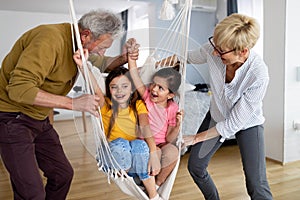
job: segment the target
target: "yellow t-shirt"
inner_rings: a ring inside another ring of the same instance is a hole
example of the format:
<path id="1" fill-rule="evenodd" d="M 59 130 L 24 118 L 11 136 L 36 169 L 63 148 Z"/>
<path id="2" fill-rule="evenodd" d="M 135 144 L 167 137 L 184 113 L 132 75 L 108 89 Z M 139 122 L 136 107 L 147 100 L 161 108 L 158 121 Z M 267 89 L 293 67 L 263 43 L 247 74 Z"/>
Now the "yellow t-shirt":
<path id="1" fill-rule="evenodd" d="M 129 107 L 128 107 L 124 109 L 119 108 L 118 115 L 115 120 L 115 122 L 110 134 L 109 141 L 116 140 L 114 139 L 120 138 L 127 139 L 125 140 L 131 141 L 137 138 L 137 121 L 134 115 L 134 114 L 133 110 Z M 110 119 L 112 115 L 112 109 L 108 108 L 107 104 L 106 104 L 102 107 L 101 111 L 103 123 L 106 136 L 108 133 L 108 129 L 110 121 Z M 146 107 L 143 101 L 141 100 L 137 100 L 136 104 L 137 112 L 138 115 L 143 114 L 147 114 L 148 112 Z M 112 104 L 110 100 L 106 99 L 108 103 Z"/>

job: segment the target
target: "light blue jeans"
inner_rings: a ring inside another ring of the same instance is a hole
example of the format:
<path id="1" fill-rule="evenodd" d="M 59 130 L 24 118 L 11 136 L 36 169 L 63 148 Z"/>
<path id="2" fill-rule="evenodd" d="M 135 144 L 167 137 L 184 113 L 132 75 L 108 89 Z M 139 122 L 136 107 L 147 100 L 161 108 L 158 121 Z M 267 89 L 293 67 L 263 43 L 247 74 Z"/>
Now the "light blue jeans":
<path id="1" fill-rule="evenodd" d="M 124 170 L 128 171 L 128 175 L 133 177 L 137 177 L 137 176 L 142 180 L 148 179 L 150 177 L 148 173 L 149 150 L 149 148 L 147 144 L 144 140 L 139 140 L 139 139 L 131 141 L 126 140 L 122 138 L 118 138 L 110 142 L 109 144 L 111 152 L 114 158 L 117 162 L 122 170 Z"/>

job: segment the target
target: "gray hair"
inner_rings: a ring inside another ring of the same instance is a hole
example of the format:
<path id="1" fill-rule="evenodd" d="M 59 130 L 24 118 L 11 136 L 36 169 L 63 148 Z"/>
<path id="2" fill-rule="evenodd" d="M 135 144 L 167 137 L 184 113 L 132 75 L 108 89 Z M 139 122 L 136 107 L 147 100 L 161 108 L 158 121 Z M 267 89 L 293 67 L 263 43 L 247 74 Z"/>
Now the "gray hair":
<path id="1" fill-rule="evenodd" d="M 78 22 L 78 26 L 82 29 L 89 29 L 91 32 L 94 38 L 99 38 L 100 35 L 107 34 L 107 33 L 112 35 L 112 37 L 114 37 L 118 34 L 119 34 L 122 28 L 122 22 L 120 18 L 115 14 L 109 11 L 103 10 L 98 10 L 94 11 L 91 11 L 83 15 Z"/>

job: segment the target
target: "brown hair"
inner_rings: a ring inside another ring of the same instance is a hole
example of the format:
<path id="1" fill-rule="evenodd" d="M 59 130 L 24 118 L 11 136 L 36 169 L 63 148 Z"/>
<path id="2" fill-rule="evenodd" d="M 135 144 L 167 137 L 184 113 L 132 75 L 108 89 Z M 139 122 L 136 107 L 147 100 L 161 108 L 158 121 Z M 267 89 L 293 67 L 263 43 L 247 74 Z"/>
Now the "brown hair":
<path id="1" fill-rule="evenodd" d="M 124 75 L 125 76 L 130 80 L 132 88 L 130 89 L 135 92 L 133 92 L 128 100 L 128 106 L 133 109 L 134 115 L 137 121 L 137 125 L 139 124 L 137 111 L 136 106 L 136 101 L 141 98 L 140 97 L 134 87 L 134 85 L 128 69 L 122 66 L 111 71 L 106 78 L 105 82 L 106 92 L 106 98 L 107 96 L 110 100 L 111 98 L 112 105 L 111 105 L 107 102 L 106 102 L 108 106 L 109 109 L 112 109 L 112 116 L 111 116 L 108 130 L 107 137 L 108 138 L 110 137 L 111 131 L 114 125 L 115 121 L 116 118 L 118 114 L 119 104 L 113 99 L 111 94 L 109 85 L 114 78 Z"/>
<path id="2" fill-rule="evenodd" d="M 179 87 L 180 87 L 181 81 L 181 77 L 180 73 L 173 68 L 171 67 L 164 67 L 166 68 L 162 68 L 156 72 L 153 76 L 153 78 L 157 76 L 166 79 L 168 84 L 168 88 L 171 94 L 172 93 L 176 93 Z"/>

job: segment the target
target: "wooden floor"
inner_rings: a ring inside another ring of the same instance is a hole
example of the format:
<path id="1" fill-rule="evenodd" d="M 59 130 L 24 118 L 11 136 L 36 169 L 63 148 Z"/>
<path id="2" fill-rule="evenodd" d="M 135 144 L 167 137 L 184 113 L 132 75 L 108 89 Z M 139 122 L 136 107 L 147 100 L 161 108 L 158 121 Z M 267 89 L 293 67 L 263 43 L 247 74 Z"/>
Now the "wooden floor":
<path id="1" fill-rule="evenodd" d="M 108 184 L 107 180 L 103 174 L 97 170 L 97 166 L 93 157 L 84 146 L 78 135 L 78 125 L 76 129 L 73 121 L 57 121 L 54 125 L 59 134 L 66 153 L 74 169 L 75 173 L 71 188 L 67 199 L 72 200 L 133 200 L 134 198 L 122 193 L 114 183 Z M 213 158 L 209 166 L 209 170 L 218 188 L 222 200 L 245 200 L 249 199 L 246 192 L 238 148 L 235 145 L 221 147 Z M 275 200 L 296 200 L 300 199 L 300 162 L 296 162 L 282 166 L 281 164 L 268 160 L 267 163 L 267 174 L 270 186 Z M 188 200 L 204 199 L 199 190 L 193 182 L 186 168 L 187 165 L 188 153 L 182 157 L 180 165 L 170 198 L 172 200 L 179 200 L 183 199 Z M 0 200 L 13 199 L 11 188 L 9 181 L 8 174 L 0 160 Z"/>

